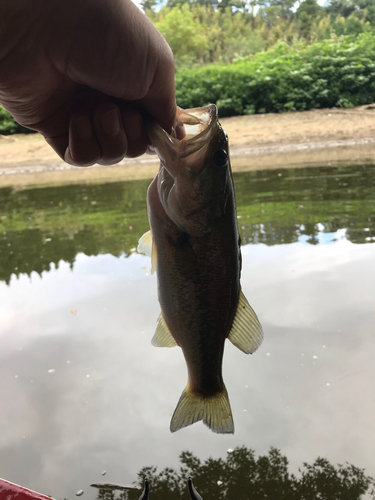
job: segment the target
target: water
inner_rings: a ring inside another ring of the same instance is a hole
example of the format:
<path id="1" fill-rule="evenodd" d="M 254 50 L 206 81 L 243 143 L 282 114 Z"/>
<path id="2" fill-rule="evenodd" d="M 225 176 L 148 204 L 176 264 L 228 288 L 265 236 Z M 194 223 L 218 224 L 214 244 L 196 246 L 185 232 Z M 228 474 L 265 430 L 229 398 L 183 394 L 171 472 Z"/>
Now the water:
<path id="1" fill-rule="evenodd" d="M 106 471 L 105 483 L 132 484 L 142 466 L 179 467 L 178 455 L 185 449 L 202 459 L 226 457 L 228 449 L 244 446 L 264 455 L 274 446 L 289 458 L 291 472 L 321 456 L 334 463 L 350 462 L 375 476 L 373 457 L 375 424 L 374 378 L 375 270 L 375 169 L 369 165 L 251 172 L 235 175 L 239 222 L 243 245 L 242 289 L 261 320 L 265 333 L 264 343 L 256 354 L 247 357 L 228 342 L 225 349 L 223 372 L 231 403 L 236 429 L 234 436 L 217 436 L 199 423 L 172 435 L 169 431 L 169 421 L 186 382 L 186 367 L 180 349 L 155 349 L 150 343 L 159 313 L 155 276 L 150 276 L 150 259 L 134 252 L 138 239 L 148 228 L 145 199 L 148 181 L 21 190 L 0 190 L 0 477 L 56 497 L 72 499 L 81 488 L 86 499 L 97 497 L 89 483 L 103 482 L 102 472 Z"/>

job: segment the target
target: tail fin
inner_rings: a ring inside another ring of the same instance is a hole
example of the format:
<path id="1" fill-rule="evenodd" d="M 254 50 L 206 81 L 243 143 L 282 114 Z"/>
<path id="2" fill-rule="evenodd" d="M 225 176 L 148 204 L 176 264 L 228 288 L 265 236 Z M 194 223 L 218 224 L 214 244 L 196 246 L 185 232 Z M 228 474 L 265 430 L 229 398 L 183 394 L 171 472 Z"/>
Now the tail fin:
<path id="1" fill-rule="evenodd" d="M 209 397 L 205 397 L 197 393 L 189 392 L 187 387 L 183 392 L 172 417 L 170 428 L 172 433 L 184 427 L 186 427 L 198 421 L 202 420 L 205 425 L 210 428 L 213 432 L 223 434 L 234 433 L 234 425 L 227 391 L 224 385 L 221 392 Z"/>

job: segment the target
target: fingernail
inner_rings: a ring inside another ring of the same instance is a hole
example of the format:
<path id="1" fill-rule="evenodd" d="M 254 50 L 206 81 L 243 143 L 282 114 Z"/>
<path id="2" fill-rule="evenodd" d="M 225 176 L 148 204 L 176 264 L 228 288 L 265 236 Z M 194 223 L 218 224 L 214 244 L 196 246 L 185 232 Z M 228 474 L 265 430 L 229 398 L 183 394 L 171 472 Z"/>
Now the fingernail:
<path id="1" fill-rule="evenodd" d="M 112 108 L 101 115 L 100 120 L 102 128 L 105 134 L 112 136 L 116 136 L 119 134 L 120 130 L 119 114 L 117 109 Z"/>
<path id="2" fill-rule="evenodd" d="M 75 123 L 75 127 L 79 136 L 81 140 L 86 141 L 88 141 L 92 139 L 92 128 L 90 119 L 86 116 L 80 116 L 82 117 L 77 117 Z"/>

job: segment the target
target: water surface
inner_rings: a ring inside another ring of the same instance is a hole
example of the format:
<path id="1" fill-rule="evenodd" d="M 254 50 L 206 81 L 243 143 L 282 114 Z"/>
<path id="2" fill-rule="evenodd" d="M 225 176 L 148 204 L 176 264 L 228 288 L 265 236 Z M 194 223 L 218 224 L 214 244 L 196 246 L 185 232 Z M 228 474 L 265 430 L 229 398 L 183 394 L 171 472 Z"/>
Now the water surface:
<path id="1" fill-rule="evenodd" d="M 171 435 L 169 421 L 186 382 L 186 367 L 180 349 L 155 349 L 150 343 L 159 313 L 155 276 L 150 276 L 150 259 L 134 252 L 138 239 L 148 228 L 145 199 L 148 182 L 143 181 L 97 185 L 82 185 L 15 191 L 7 188 L 0 191 L 0 476 L 58 498 L 73 498 L 77 490 L 85 489 L 84 498 L 96 498 L 88 484 L 103 481 L 102 470 L 108 471 L 104 481 L 125 484 L 133 483 L 142 465 L 177 466 L 179 452 L 187 449 L 201 458 L 226 456 L 227 450 L 244 445 L 263 455 L 276 446 L 289 458 L 292 471 L 320 455 L 338 463 L 350 462 L 375 476 L 373 457 L 375 353 L 373 337 L 375 320 L 375 169 L 369 165 L 252 172 L 234 175 L 243 248 L 242 289 L 262 321 L 266 339 L 257 353 L 247 357 L 228 342 L 225 353 L 223 371 L 237 429 L 234 436 L 217 436 L 199 423 Z"/>

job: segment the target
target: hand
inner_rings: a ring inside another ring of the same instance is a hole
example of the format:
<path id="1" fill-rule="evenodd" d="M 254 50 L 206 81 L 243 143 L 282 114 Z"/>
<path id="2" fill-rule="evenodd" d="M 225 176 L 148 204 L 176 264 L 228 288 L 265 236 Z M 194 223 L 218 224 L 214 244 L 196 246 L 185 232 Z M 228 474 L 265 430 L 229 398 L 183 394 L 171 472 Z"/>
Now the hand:
<path id="1" fill-rule="evenodd" d="M 20 124 L 40 132 L 60 157 L 70 164 L 84 166 L 100 163 L 105 165 L 119 162 L 125 156 L 132 157 L 142 155 L 147 149 L 148 139 L 142 116 L 146 111 L 168 132 L 174 127 L 179 138 L 184 137 L 183 127 L 176 115 L 173 56 L 166 41 L 141 11 L 129 0 L 11 0 L 0 0 L 0 102 Z"/>

